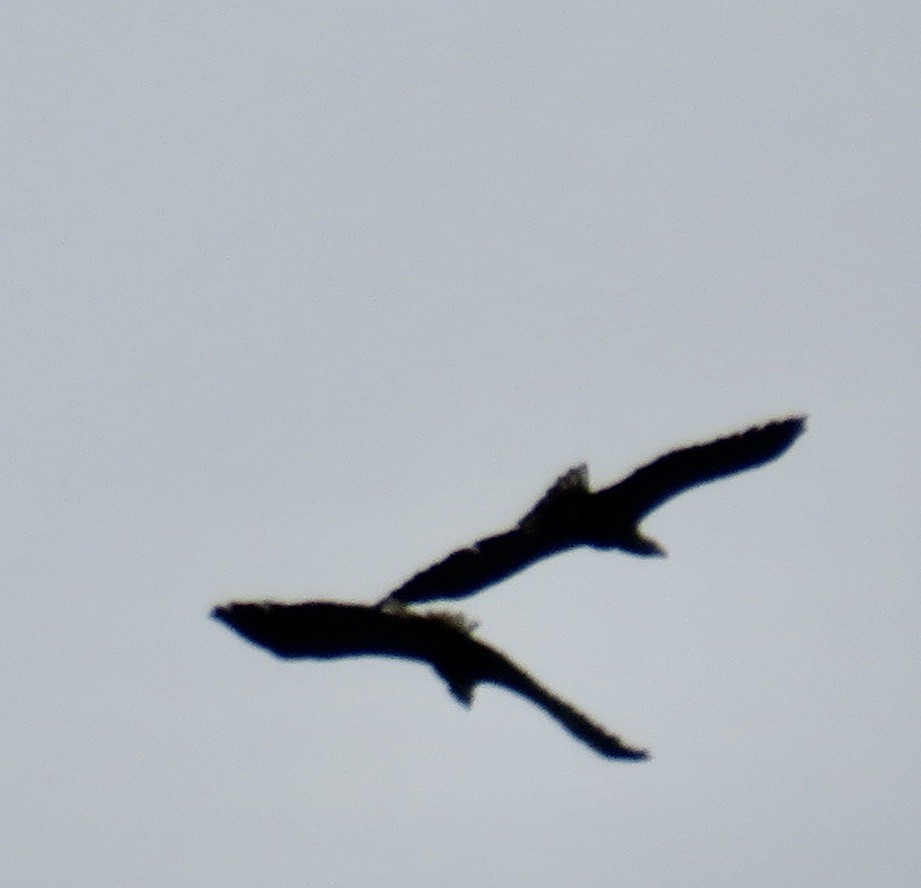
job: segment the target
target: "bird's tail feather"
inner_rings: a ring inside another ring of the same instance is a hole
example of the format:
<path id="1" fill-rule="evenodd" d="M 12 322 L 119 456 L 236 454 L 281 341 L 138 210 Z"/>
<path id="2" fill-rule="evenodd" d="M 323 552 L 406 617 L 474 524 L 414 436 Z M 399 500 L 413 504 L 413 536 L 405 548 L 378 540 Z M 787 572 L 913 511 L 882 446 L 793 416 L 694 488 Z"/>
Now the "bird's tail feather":
<path id="1" fill-rule="evenodd" d="M 583 463 L 571 468 L 557 479 L 541 498 L 518 523 L 518 528 L 524 530 L 538 530 L 548 524 L 557 524 L 563 519 L 573 503 L 589 492 L 588 473 L 587 465 Z"/>

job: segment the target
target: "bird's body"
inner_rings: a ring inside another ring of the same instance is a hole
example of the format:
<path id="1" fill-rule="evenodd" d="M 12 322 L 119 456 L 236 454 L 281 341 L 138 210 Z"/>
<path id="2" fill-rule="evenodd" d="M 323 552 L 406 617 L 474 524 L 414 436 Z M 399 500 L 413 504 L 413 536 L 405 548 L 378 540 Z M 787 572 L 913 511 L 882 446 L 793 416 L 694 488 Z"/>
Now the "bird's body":
<path id="1" fill-rule="evenodd" d="M 582 545 L 600 549 L 617 549 L 641 556 L 662 556 L 666 551 L 655 541 L 643 535 L 638 527 L 645 516 L 670 498 L 692 487 L 763 464 L 781 455 L 804 429 L 804 417 L 792 417 L 749 429 L 743 432 L 667 453 L 612 486 L 593 492 L 589 487 L 586 465 L 576 466 L 560 477 L 541 499 L 512 530 L 481 539 L 415 575 L 389 594 L 383 601 L 405 604 L 471 595 L 550 555 Z"/>
<path id="2" fill-rule="evenodd" d="M 571 733 L 607 758 L 644 759 L 647 753 L 628 746 L 540 684 L 501 652 L 471 637 L 470 630 L 455 619 L 438 614 L 420 614 L 397 608 L 389 609 L 332 602 L 308 602 L 293 604 L 266 602 L 230 603 L 214 609 L 213 616 L 253 642 L 284 658 L 337 658 L 371 655 L 405 658 L 427 663 L 445 680 L 454 696 L 465 705 L 470 706 L 475 685 L 482 683 L 492 683 L 506 688 L 532 701 L 558 721 Z"/>

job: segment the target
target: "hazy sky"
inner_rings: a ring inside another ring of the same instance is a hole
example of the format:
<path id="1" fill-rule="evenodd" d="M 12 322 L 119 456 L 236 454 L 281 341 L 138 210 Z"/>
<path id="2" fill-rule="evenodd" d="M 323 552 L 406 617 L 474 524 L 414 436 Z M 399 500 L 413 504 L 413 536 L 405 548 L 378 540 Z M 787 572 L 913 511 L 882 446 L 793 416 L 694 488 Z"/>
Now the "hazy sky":
<path id="1" fill-rule="evenodd" d="M 351 886 L 521 888 L 536 886 L 910 886 L 918 876 L 921 820 L 918 385 L 921 255 L 921 14 L 916 3 L 13 3 L 5 5 L 2 44 L 4 294 L 0 327 L 0 581 L 5 616 L 0 625 L 0 884 L 15 886 Z M 581 550 L 545 562 L 466 604 L 487 639 L 654 759 L 639 765 L 602 760 L 527 702 L 488 686 L 465 712 L 426 666 L 396 661 L 279 662 L 207 618 L 212 605 L 233 598 L 372 600 L 451 548 L 512 523 L 562 470 L 584 459 L 600 484 L 669 448 L 790 412 L 809 412 L 809 432 L 776 464 L 677 498 L 645 525 L 671 552 L 663 561 Z"/>

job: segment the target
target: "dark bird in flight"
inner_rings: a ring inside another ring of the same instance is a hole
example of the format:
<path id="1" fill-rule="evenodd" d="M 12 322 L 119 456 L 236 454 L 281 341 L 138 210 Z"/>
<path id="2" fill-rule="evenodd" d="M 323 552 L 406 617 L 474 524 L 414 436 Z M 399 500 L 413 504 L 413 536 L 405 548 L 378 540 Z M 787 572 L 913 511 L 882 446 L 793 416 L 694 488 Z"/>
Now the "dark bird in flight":
<path id="1" fill-rule="evenodd" d="M 671 498 L 691 488 L 763 464 L 781 455 L 805 428 L 805 417 L 790 417 L 704 443 L 672 451 L 642 467 L 614 485 L 594 492 L 589 487 L 586 465 L 575 466 L 559 478 L 534 507 L 509 531 L 488 537 L 454 553 L 410 578 L 381 602 L 411 603 L 469 596 L 517 572 L 540 559 L 583 544 L 598 549 L 618 549 L 641 556 L 662 556 L 666 552 L 656 541 L 642 534 L 639 525 L 646 515 Z"/>
<path id="2" fill-rule="evenodd" d="M 647 752 L 630 747 L 543 686 L 501 652 L 471 637 L 472 628 L 461 615 L 446 613 L 419 614 L 397 606 L 385 608 L 341 603 L 312 601 L 294 604 L 267 602 L 233 603 L 215 608 L 211 615 L 254 643 L 283 658 L 336 658 L 371 655 L 405 658 L 427 663 L 442 677 L 457 700 L 469 708 L 476 684 L 490 683 L 502 686 L 532 701 L 565 727 L 570 733 L 605 757 L 638 760 L 646 758 Z"/>

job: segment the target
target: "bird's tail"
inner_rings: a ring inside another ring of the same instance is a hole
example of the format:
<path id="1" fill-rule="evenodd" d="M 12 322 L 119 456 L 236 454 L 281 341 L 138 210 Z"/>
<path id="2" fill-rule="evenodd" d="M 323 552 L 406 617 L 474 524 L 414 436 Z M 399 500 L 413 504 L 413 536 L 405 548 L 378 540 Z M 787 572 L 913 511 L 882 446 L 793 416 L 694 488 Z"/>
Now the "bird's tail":
<path id="1" fill-rule="evenodd" d="M 556 528 L 561 525 L 565 526 L 574 509 L 578 509 L 589 489 L 587 464 L 583 463 L 571 468 L 557 479 L 541 498 L 518 523 L 518 528 L 525 531 L 539 531 L 547 527 Z"/>

